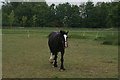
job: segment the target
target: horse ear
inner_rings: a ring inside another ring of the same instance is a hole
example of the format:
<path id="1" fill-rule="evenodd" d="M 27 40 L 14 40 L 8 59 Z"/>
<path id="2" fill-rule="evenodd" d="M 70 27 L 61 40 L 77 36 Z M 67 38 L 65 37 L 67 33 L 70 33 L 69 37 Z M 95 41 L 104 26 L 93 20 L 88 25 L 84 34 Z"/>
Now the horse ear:
<path id="1" fill-rule="evenodd" d="M 60 32 L 61 34 L 65 34 L 64 33 L 61 29 Z"/>
<path id="2" fill-rule="evenodd" d="M 69 31 L 67 31 L 66 33 L 67 35 Z"/>

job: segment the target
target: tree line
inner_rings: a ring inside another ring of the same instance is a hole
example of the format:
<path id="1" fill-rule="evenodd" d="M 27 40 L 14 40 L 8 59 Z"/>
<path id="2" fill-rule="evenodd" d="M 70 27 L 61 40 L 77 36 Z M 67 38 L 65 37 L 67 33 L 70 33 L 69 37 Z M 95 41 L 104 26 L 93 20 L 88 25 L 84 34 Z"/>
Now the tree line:
<path id="1" fill-rule="evenodd" d="M 93 2 L 89 1 L 85 3 L 81 3 L 80 5 L 74 5 L 67 2 L 67 3 L 58 4 L 58 5 L 53 4 L 49 5 L 45 2 L 13 2 L 5 3 L 2 7 L 2 26 L 8 26 L 13 27 L 11 26 L 20 27 L 70 27 L 87 28 L 103 28 L 120 27 L 120 2 L 97 2 L 95 5 Z"/>

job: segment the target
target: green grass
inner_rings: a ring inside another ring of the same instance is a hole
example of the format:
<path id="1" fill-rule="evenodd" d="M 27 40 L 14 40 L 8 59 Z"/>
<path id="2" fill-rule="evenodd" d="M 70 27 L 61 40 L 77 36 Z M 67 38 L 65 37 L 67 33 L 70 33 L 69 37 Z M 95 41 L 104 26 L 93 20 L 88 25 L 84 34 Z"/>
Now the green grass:
<path id="1" fill-rule="evenodd" d="M 28 38 L 28 33 L 24 31 L 6 31 L 10 29 L 4 29 L 3 32 L 3 37 L 2 42 L 3 44 L 2 49 L 2 53 L 3 59 L 2 57 L 3 64 L 2 62 L 3 70 L 3 78 L 117 78 L 118 76 L 118 46 L 116 45 L 102 45 L 101 42 L 103 41 L 95 40 L 97 32 L 86 32 L 84 37 L 83 34 L 85 32 L 76 32 L 74 31 L 79 31 L 82 29 L 64 29 L 70 31 L 69 33 L 69 37 L 68 42 L 69 40 L 69 46 L 66 50 L 64 58 L 65 60 L 64 65 L 66 69 L 66 71 L 62 72 L 59 71 L 60 63 L 60 53 L 58 56 L 58 68 L 53 68 L 51 64 L 50 64 L 48 60 L 50 55 L 49 50 L 47 43 L 47 37 L 50 32 L 59 30 L 58 28 L 46 29 L 32 29 L 30 28 L 25 30 L 36 30 L 34 31 L 30 31 L 29 34 L 30 35 Z M 99 33 L 99 36 L 104 36 L 112 33 L 106 33 L 103 32 Z M 17 30 L 21 30 L 19 29 L 14 29 Z M 83 29 L 83 30 L 87 30 L 88 31 L 87 29 Z M 26 29 L 21 29 L 24 30 Z"/>

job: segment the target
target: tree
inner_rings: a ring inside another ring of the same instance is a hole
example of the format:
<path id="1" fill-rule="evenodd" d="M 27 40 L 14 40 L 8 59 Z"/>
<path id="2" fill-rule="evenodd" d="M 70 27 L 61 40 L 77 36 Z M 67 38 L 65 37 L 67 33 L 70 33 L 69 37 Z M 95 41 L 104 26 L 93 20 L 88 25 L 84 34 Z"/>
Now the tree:
<path id="1" fill-rule="evenodd" d="M 63 3 L 65 4 L 60 4 L 56 6 L 56 17 L 57 23 L 59 26 L 57 27 L 66 27 L 70 26 L 70 21 L 69 23 L 71 15 L 72 14 L 71 9 L 71 5 L 68 3 Z"/>
<path id="2" fill-rule="evenodd" d="M 36 3 L 28 2 L 24 2 L 22 3 L 21 1 L 17 7 L 17 9 L 15 9 L 15 13 L 18 20 L 17 24 L 18 22 L 18 26 L 23 26 L 23 23 L 21 23 L 22 21 L 23 16 L 26 16 L 27 18 L 27 24 L 26 22 L 25 26 L 29 26 L 30 28 L 31 24 L 30 20 L 33 15 L 34 15 L 34 11 L 33 11 L 35 4 Z"/>
<path id="3" fill-rule="evenodd" d="M 22 26 L 24 26 L 25 27 L 27 19 L 26 15 L 25 17 L 24 15 L 22 18 Z"/>
<path id="4" fill-rule="evenodd" d="M 36 14 L 37 18 L 37 24 L 35 25 L 42 27 L 46 26 L 47 24 L 48 17 L 49 13 L 48 15 L 49 11 L 49 8 L 47 4 L 45 3 L 47 2 L 41 2 L 37 3 L 33 8 L 32 7 L 34 14 Z"/>
<path id="5" fill-rule="evenodd" d="M 5 26 L 20 26 L 29 27 L 34 26 L 43 27 L 47 26 L 48 27 L 74 27 L 91 28 L 103 28 L 116 27 L 120 27 L 120 2 L 99 2 L 95 4 L 93 2 L 89 1 L 88 2 L 80 4 L 79 6 L 77 5 L 71 5 L 71 4 L 67 2 L 68 3 L 59 4 L 57 5 L 53 4 L 49 6 L 46 2 L 6 2 L 2 7 L 2 25 Z"/>
<path id="6" fill-rule="evenodd" d="M 68 27 L 68 20 L 69 20 L 67 16 L 64 16 L 63 21 L 63 25 L 64 27 Z"/>
<path id="7" fill-rule="evenodd" d="M 107 20 L 107 24 L 105 24 L 109 27 L 120 27 L 120 2 L 113 2 L 115 3 L 110 3 L 110 7 L 108 15 L 106 19 Z"/>
<path id="8" fill-rule="evenodd" d="M 105 29 L 106 25 L 106 19 L 108 14 L 109 6 L 107 3 L 101 2 L 99 2 L 95 5 L 94 10 L 94 16 L 93 14 L 94 20 L 94 24 L 92 21 L 93 27 L 98 28 L 103 28 L 104 27 Z"/>
<path id="9" fill-rule="evenodd" d="M 0 8 L 0 29 L 2 25 L 2 10 Z"/>
<path id="10" fill-rule="evenodd" d="M 8 15 L 9 19 L 10 26 L 14 26 L 13 25 L 15 18 L 14 11 L 12 10 L 9 16 Z"/>
<path id="11" fill-rule="evenodd" d="M 72 5 L 72 9 L 71 7 L 72 11 L 71 9 L 72 15 L 71 13 L 70 23 L 69 23 L 71 27 L 80 27 L 81 22 L 81 18 L 79 8 L 77 5 Z"/>
<path id="12" fill-rule="evenodd" d="M 85 13 L 86 15 L 85 20 L 86 24 L 85 27 L 90 28 L 88 27 L 93 27 L 94 21 L 94 6 L 93 2 L 89 1 L 86 3 L 85 9 Z"/>
<path id="13" fill-rule="evenodd" d="M 80 22 L 81 22 L 80 27 L 82 27 L 82 28 L 86 26 L 86 16 L 87 18 L 85 7 L 86 7 L 85 3 L 81 3 L 83 4 L 79 5 L 80 19 L 81 17 Z"/>
<path id="14" fill-rule="evenodd" d="M 36 28 L 36 23 L 37 19 L 36 15 L 33 15 L 32 20 L 34 28 L 35 26 Z"/>
<path id="15" fill-rule="evenodd" d="M 57 24 L 56 20 L 57 22 L 56 17 L 56 13 L 55 4 L 51 4 L 49 7 L 49 9 L 47 17 L 47 26 L 52 27 L 56 27 L 57 25 Z"/>

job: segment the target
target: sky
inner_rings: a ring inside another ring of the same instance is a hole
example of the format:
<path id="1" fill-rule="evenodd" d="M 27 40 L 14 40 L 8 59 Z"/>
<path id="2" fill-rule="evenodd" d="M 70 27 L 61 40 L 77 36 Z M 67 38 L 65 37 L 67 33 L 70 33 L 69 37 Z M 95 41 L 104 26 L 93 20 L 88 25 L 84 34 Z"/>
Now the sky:
<path id="1" fill-rule="evenodd" d="M 47 2 L 87 2 L 89 0 L 44 0 Z M 112 0 L 91 0 L 89 1 L 96 2 L 110 2 Z"/>
<path id="2" fill-rule="evenodd" d="M 72 4 L 80 4 L 81 2 L 87 2 L 88 0 L 45 0 L 50 6 L 52 3 L 59 4 L 59 3 L 65 3 L 65 2 L 68 2 Z M 93 2 L 110 2 L 114 0 L 89 0 Z M 10 1 L 18 2 L 19 1 L 20 2 L 20 1 L 29 1 L 29 0 L 10 0 Z M 41 1 L 41 0 L 31 0 L 32 2 L 38 2 Z M 2 3 L 1 3 L 2 1 L 5 1 L 5 0 L 0 0 L 0 9 L 2 5 Z M 43 0 L 42 0 L 43 1 Z"/>
<path id="3" fill-rule="evenodd" d="M 50 5 L 53 3 L 57 4 L 62 3 L 68 2 L 75 5 L 78 5 L 84 2 L 87 2 L 88 0 L 46 0 L 46 2 Z M 113 0 L 89 0 L 91 1 L 96 3 L 97 2 L 111 2 Z"/>

